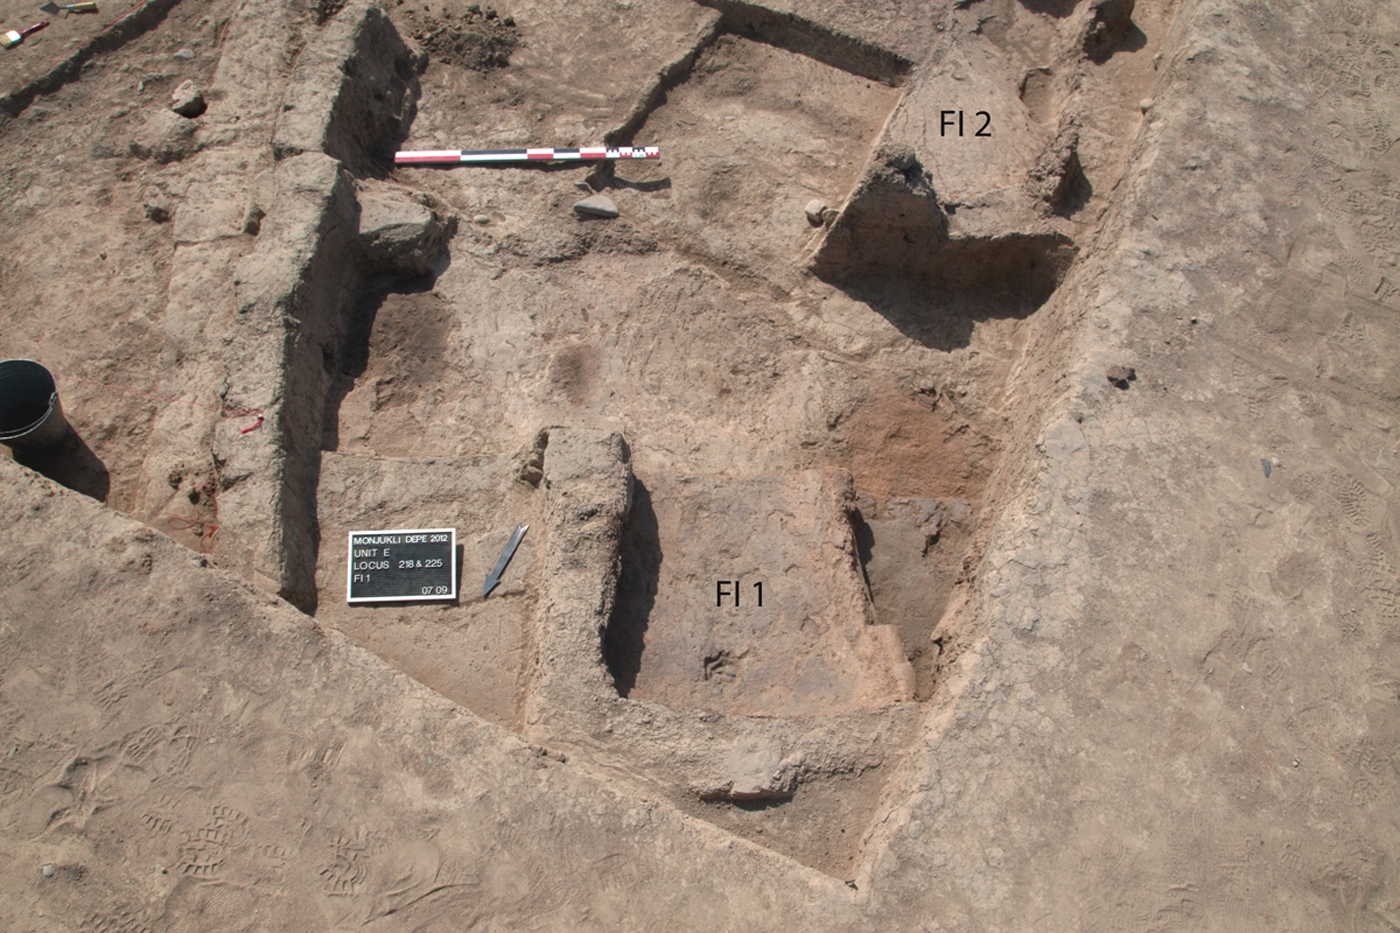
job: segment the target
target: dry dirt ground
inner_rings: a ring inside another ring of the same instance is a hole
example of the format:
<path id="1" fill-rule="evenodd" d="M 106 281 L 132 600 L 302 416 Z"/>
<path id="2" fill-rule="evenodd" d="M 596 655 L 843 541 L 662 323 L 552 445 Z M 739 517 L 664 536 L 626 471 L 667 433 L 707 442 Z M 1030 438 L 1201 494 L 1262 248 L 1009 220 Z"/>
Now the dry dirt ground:
<path id="1" fill-rule="evenodd" d="M 1400 13 L 1387 4 L 1326 0 L 1282 10 L 1254 0 L 517 0 L 494 7 L 451 0 L 151 0 L 63 17 L 0 58 L 0 358 L 36 358 L 53 371 L 72 432 L 58 447 L 0 459 L 0 928 L 31 931 L 650 929 L 759 930 L 1400 930 L 1400 293 Z M 454 602 L 348 605 L 345 590 L 350 530 L 455 527 L 462 583 Z M 486 167 L 395 167 L 394 150 L 600 145 L 659 145 L 660 161 Z M 531 527 L 497 590 L 479 589 L 515 524 Z M 38 3 L 0 0 L 0 30 L 39 20 Z M 570 206 L 595 191 L 616 201 L 617 219 L 579 217 Z M 185 81 L 202 91 L 203 109 L 170 110 Z"/>

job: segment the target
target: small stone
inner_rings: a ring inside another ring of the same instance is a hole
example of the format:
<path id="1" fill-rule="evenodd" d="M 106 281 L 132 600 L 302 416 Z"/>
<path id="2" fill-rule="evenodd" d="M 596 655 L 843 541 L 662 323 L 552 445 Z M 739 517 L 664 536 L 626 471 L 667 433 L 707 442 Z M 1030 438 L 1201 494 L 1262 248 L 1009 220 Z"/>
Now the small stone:
<path id="1" fill-rule="evenodd" d="M 171 110 L 184 117 L 193 119 L 204 113 L 207 108 L 201 89 L 191 80 L 185 80 L 171 94 Z"/>
<path id="2" fill-rule="evenodd" d="M 575 187 L 591 195 L 595 192 L 589 182 L 580 180 L 575 182 Z"/>
<path id="3" fill-rule="evenodd" d="M 820 226 L 823 222 L 823 215 L 828 206 L 819 199 L 812 199 L 806 205 L 804 209 L 809 224 L 816 226 Z"/>
<path id="4" fill-rule="evenodd" d="M 822 212 L 822 225 L 829 226 L 834 223 L 839 215 L 839 211 L 832 208 L 828 208 Z"/>
<path id="5" fill-rule="evenodd" d="M 195 57 L 195 53 L 189 48 L 182 48 L 174 53 L 173 57 L 178 60 L 187 61 L 192 59 Z"/>
<path id="6" fill-rule="evenodd" d="M 249 189 L 241 226 L 243 233 L 255 236 L 259 234 L 261 222 L 266 216 L 276 197 L 276 183 L 273 170 L 267 169 L 257 175 Z"/>
<path id="7" fill-rule="evenodd" d="M 600 194 L 589 197 L 577 202 L 573 206 L 574 211 L 580 215 L 607 218 L 615 218 L 619 216 L 620 212 L 615 202 L 609 197 Z"/>
<path id="8" fill-rule="evenodd" d="M 1124 390 L 1128 389 L 1130 382 L 1136 379 L 1135 368 L 1115 364 L 1108 367 L 1105 372 L 1108 382 L 1118 388 Z"/>
<path id="9" fill-rule="evenodd" d="M 143 209 L 147 218 L 156 223 L 164 223 L 170 220 L 173 208 L 169 197 L 158 188 L 153 186 L 147 188 L 143 194 Z"/>
<path id="10" fill-rule="evenodd" d="M 475 223 L 482 225 L 488 224 L 491 219 L 487 214 L 476 214 L 473 219 Z"/>
<path id="11" fill-rule="evenodd" d="M 1101 62 L 1108 57 L 1122 38 L 1132 26 L 1130 17 L 1134 10 L 1135 0 L 1092 0 L 1089 4 L 1090 18 L 1082 42 L 1083 49 L 1090 58 Z"/>
<path id="12" fill-rule="evenodd" d="M 1154 103 L 1154 98 L 1145 98 L 1140 100 L 1138 105 L 1141 112 L 1146 113 L 1151 109 Z"/>
<path id="13" fill-rule="evenodd" d="M 56 869 L 52 863 L 47 863 L 42 866 L 42 873 L 44 877 L 49 878 L 54 876 Z"/>

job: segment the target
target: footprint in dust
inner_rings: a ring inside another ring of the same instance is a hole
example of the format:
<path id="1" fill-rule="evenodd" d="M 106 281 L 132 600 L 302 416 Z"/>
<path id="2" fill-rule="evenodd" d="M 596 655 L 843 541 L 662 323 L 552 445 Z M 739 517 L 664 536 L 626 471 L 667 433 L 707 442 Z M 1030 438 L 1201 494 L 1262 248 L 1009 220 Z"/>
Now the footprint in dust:
<path id="1" fill-rule="evenodd" d="M 188 765 L 199 738 L 190 728 L 180 724 L 153 723 L 131 734 L 121 742 L 120 762 L 123 767 L 163 774 L 175 773 L 185 769 Z"/>
<path id="2" fill-rule="evenodd" d="M 298 853 L 295 848 L 274 844 L 259 844 L 254 847 L 254 863 L 258 875 L 257 880 L 260 885 L 269 886 L 280 886 L 286 882 L 288 865 L 296 859 Z"/>
<path id="3" fill-rule="evenodd" d="M 249 838 L 248 816 L 235 808 L 219 805 L 211 808 L 211 815 L 203 827 L 185 834 L 185 840 L 179 848 L 178 868 L 181 873 L 196 879 L 211 880 L 221 873 L 231 851 L 240 848 Z"/>
<path id="4" fill-rule="evenodd" d="M 24 787 L 32 782 L 30 778 L 18 771 L 6 768 L 0 768 L 0 802 L 12 796 L 17 796 Z"/>
<path id="5" fill-rule="evenodd" d="M 325 893 L 331 896 L 351 896 L 360 893 L 370 869 L 369 846 L 364 834 L 361 830 L 353 836 L 341 833 L 334 836 L 331 846 L 332 852 L 330 860 L 319 872 L 325 883 Z"/>
<path id="6" fill-rule="evenodd" d="M 447 886 L 440 878 L 443 857 L 437 847 L 424 841 L 396 844 L 376 859 L 366 887 L 373 900 L 369 920 L 401 911 L 410 905 Z"/>
<path id="7" fill-rule="evenodd" d="M 211 827 L 221 838 L 225 845 L 232 847 L 242 845 L 248 838 L 248 819 L 246 815 L 236 809 L 224 806 L 215 806 L 213 810 Z"/>
<path id="8" fill-rule="evenodd" d="M 221 834 L 216 830 L 205 828 L 186 833 L 185 840 L 179 847 L 177 866 L 179 872 L 185 876 L 198 880 L 214 880 L 223 868 L 227 858 L 227 848 L 221 840 Z"/>
<path id="9" fill-rule="evenodd" d="M 143 911 L 123 904 L 115 903 L 88 916 L 78 928 L 78 933 L 151 933 L 152 928 L 142 917 Z"/>
<path id="10" fill-rule="evenodd" d="M 166 730 L 163 724 L 151 724 L 140 730 L 123 745 L 123 753 L 124 763 L 136 766 L 143 764 L 166 738 Z"/>
<path id="11" fill-rule="evenodd" d="M 1270 584 L 1275 593 L 1288 601 L 1299 597 L 1307 585 L 1320 575 L 1316 556 L 1303 552 L 1296 552 L 1280 564 L 1270 575 Z"/>
<path id="12" fill-rule="evenodd" d="M 12 825 L 17 836 L 24 839 L 33 839 L 44 833 L 47 828 L 71 809 L 76 799 L 71 789 L 55 785 L 48 785 L 36 789 L 22 804 L 18 806 L 12 819 Z"/>

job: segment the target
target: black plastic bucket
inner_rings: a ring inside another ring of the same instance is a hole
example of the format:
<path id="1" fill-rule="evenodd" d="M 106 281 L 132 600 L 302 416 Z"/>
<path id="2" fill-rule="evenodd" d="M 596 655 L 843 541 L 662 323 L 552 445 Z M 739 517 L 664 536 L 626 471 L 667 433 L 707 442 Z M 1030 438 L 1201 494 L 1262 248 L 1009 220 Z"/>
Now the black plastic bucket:
<path id="1" fill-rule="evenodd" d="M 53 376 L 43 365 L 31 360 L 12 359 L 0 361 L 0 442 L 13 448 L 36 449 L 49 447 L 64 439 L 70 429 L 63 415 Z"/>

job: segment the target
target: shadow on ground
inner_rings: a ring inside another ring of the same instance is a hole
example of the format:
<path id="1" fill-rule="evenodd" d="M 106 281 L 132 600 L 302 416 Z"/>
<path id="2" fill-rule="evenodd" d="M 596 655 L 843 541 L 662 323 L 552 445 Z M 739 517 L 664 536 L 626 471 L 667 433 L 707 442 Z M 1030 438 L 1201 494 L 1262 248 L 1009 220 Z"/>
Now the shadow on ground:
<path id="1" fill-rule="evenodd" d="M 108 469 L 75 430 L 70 430 L 62 442 L 52 447 L 36 451 L 15 450 L 15 461 L 68 488 L 102 502 L 106 501 L 110 488 L 110 477 Z"/>
<path id="2" fill-rule="evenodd" d="M 639 672 L 650 615 L 655 602 L 663 556 L 657 519 L 649 490 L 639 478 L 634 478 L 632 507 L 621 540 L 621 568 L 613 611 L 604 635 L 604 656 L 619 696 L 626 698 L 635 684 Z"/>
<path id="3" fill-rule="evenodd" d="M 949 352 L 969 346 L 976 325 L 991 319 L 1025 319 L 1035 312 L 1053 292 L 1053 285 L 1047 291 L 1029 293 L 1005 283 L 993 283 L 972 289 L 954 288 L 927 280 L 869 277 L 835 285 L 847 296 L 865 305 L 884 318 L 906 337 L 928 348 Z"/>

